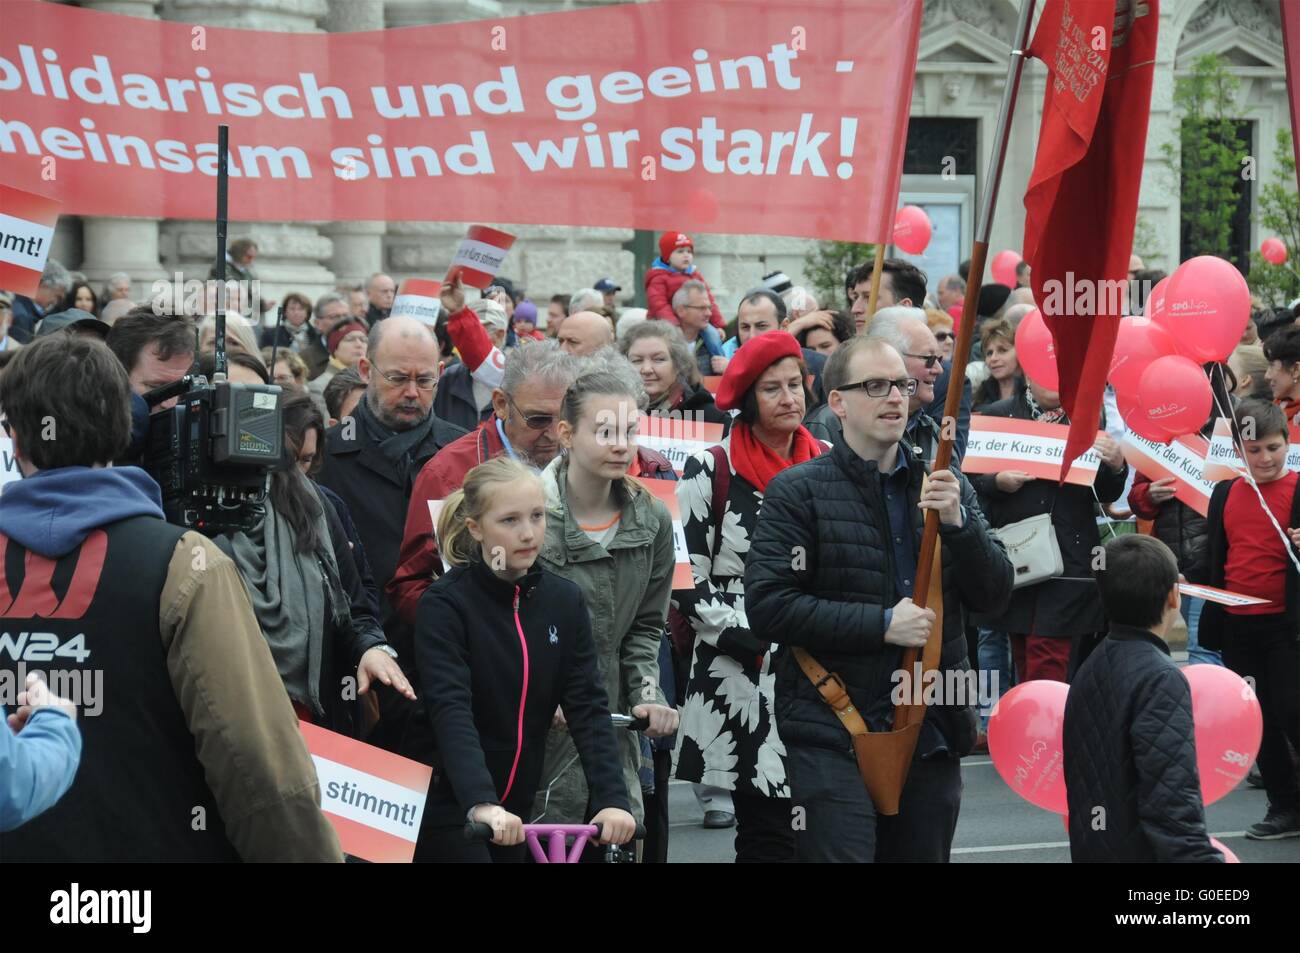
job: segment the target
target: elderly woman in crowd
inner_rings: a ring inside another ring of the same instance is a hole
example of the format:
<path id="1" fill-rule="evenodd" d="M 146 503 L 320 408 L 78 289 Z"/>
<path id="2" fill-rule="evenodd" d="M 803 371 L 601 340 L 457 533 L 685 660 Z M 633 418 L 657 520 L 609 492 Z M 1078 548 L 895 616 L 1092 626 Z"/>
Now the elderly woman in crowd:
<path id="1" fill-rule="evenodd" d="M 716 407 L 713 397 L 701 384 L 696 364 L 680 331 L 668 322 L 657 320 L 648 320 L 629 329 L 619 342 L 619 348 L 640 377 L 649 401 L 647 413 L 658 416 L 676 415 L 688 419 L 714 423 L 727 423 L 730 418 Z"/>

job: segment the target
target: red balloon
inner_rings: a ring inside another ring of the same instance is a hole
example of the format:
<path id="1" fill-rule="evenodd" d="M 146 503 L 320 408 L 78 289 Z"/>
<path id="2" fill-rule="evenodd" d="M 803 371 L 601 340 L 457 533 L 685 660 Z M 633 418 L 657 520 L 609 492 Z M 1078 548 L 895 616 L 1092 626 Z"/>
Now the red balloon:
<path id="1" fill-rule="evenodd" d="M 1164 311 L 1164 301 L 1170 276 L 1166 275 L 1152 287 L 1150 292 L 1145 300 L 1143 311 L 1144 316 L 1160 324 Z"/>
<path id="2" fill-rule="evenodd" d="M 1015 251 L 1005 250 L 994 255 L 991 266 L 991 273 L 995 282 L 1013 288 L 1017 286 L 1015 268 L 1022 261 L 1022 257 Z"/>
<path id="3" fill-rule="evenodd" d="M 1042 387 L 1052 391 L 1059 391 L 1059 375 L 1054 347 L 1054 340 L 1039 310 L 1035 309 L 1026 315 L 1017 326 L 1015 337 L 1016 357 L 1021 369 L 1027 377 Z"/>
<path id="4" fill-rule="evenodd" d="M 1069 687 L 1066 683 L 1049 680 L 1033 680 L 1014 686 L 996 704 L 989 718 L 988 737 L 990 756 L 1003 780 L 1019 795 L 1035 805 L 1060 814 L 1067 811 L 1066 788 L 1063 773 L 1063 727 L 1066 699 Z"/>
<path id="5" fill-rule="evenodd" d="M 896 215 L 893 237 L 894 244 L 905 253 L 915 255 L 921 254 L 929 244 L 932 232 L 931 222 L 923 209 L 913 205 L 908 205 L 899 209 Z"/>
<path id="6" fill-rule="evenodd" d="M 947 313 L 954 319 L 954 333 L 959 330 L 963 314 L 963 305 L 959 304 L 954 304 L 947 309 Z"/>
<path id="7" fill-rule="evenodd" d="M 1214 256 L 1197 256 L 1180 265 L 1172 275 L 1165 293 L 1161 324 L 1172 332 L 1179 352 L 1199 363 L 1226 360 L 1238 344 L 1250 315 L 1250 293 L 1246 280 L 1233 264 Z"/>
<path id="8" fill-rule="evenodd" d="M 1140 316 L 1129 316 L 1121 319 L 1117 333 L 1109 371 L 1108 378 L 1117 391 L 1126 391 L 1136 396 L 1141 375 L 1155 358 L 1176 354 L 1175 343 L 1172 336 L 1156 322 Z"/>
<path id="9" fill-rule="evenodd" d="M 1191 687 L 1195 743 L 1203 801 L 1207 805 L 1218 800 L 1234 789 L 1246 775 L 1258 752 L 1262 738 L 1262 715 L 1259 702 L 1249 684 L 1233 671 L 1217 665 L 1195 664 L 1182 669 Z"/>
<path id="10" fill-rule="evenodd" d="M 1206 423 L 1213 401 L 1213 396 L 1209 382 L 1201 366 L 1194 361 L 1179 354 L 1156 358 L 1142 374 L 1136 394 L 1140 417 L 1144 415 L 1151 425 L 1166 431 L 1166 441 L 1182 435 L 1198 431 Z"/>
<path id="11" fill-rule="evenodd" d="M 1141 412 L 1137 399 L 1129 393 L 1117 388 L 1116 395 L 1118 408 L 1126 428 L 1139 436 L 1151 441 L 1161 443 L 1167 443 L 1171 439 L 1166 431 L 1161 427 L 1149 421 L 1145 414 Z"/>
<path id="12" fill-rule="evenodd" d="M 1288 259 L 1288 251 L 1286 246 L 1279 238 L 1271 237 L 1263 241 L 1260 247 L 1260 254 L 1269 264 L 1280 265 Z"/>

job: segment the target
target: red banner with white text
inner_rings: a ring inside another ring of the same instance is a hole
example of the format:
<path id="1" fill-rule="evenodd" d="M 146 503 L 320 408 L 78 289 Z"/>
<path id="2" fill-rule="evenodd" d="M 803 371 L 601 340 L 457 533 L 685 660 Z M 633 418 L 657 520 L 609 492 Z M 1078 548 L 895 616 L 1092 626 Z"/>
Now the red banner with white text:
<path id="1" fill-rule="evenodd" d="M 896 208 L 921 15 L 921 0 L 743 0 L 698 5 L 677 0 L 362 33 L 296 34 L 226 29 L 135 18 L 28 0 L 0 0 L 0 182 L 58 199 L 68 214 L 205 218 L 213 215 L 216 126 L 230 124 L 230 217 L 241 221 L 460 220 L 769 234 L 861 241 L 889 240 Z"/>

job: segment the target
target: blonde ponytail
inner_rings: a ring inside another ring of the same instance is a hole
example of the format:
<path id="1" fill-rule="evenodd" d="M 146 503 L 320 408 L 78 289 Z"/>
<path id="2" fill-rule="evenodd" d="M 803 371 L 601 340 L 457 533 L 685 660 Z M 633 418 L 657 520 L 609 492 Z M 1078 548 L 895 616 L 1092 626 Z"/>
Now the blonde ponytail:
<path id="1" fill-rule="evenodd" d="M 467 566 L 481 555 L 480 545 L 468 530 L 467 520 L 481 520 L 489 507 L 497 490 L 521 480 L 532 481 L 540 486 L 539 477 L 521 463 L 506 456 L 501 456 L 474 467 L 467 474 L 461 488 L 447 498 L 437 520 L 437 538 L 442 557 L 453 566 Z"/>

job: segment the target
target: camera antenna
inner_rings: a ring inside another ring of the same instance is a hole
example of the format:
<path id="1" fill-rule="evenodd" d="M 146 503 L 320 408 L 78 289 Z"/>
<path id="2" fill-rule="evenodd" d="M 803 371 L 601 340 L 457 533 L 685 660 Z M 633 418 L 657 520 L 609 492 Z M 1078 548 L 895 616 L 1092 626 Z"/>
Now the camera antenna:
<path id="1" fill-rule="evenodd" d="M 217 150 L 217 207 L 216 212 L 217 244 L 215 273 L 217 281 L 215 328 L 215 357 L 213 383 L 224 382 L 227 377 L 227 361 L 225 335 L 226 331 L 226 252 L 228 185 L 228 125 L 219 123 Z"/>

